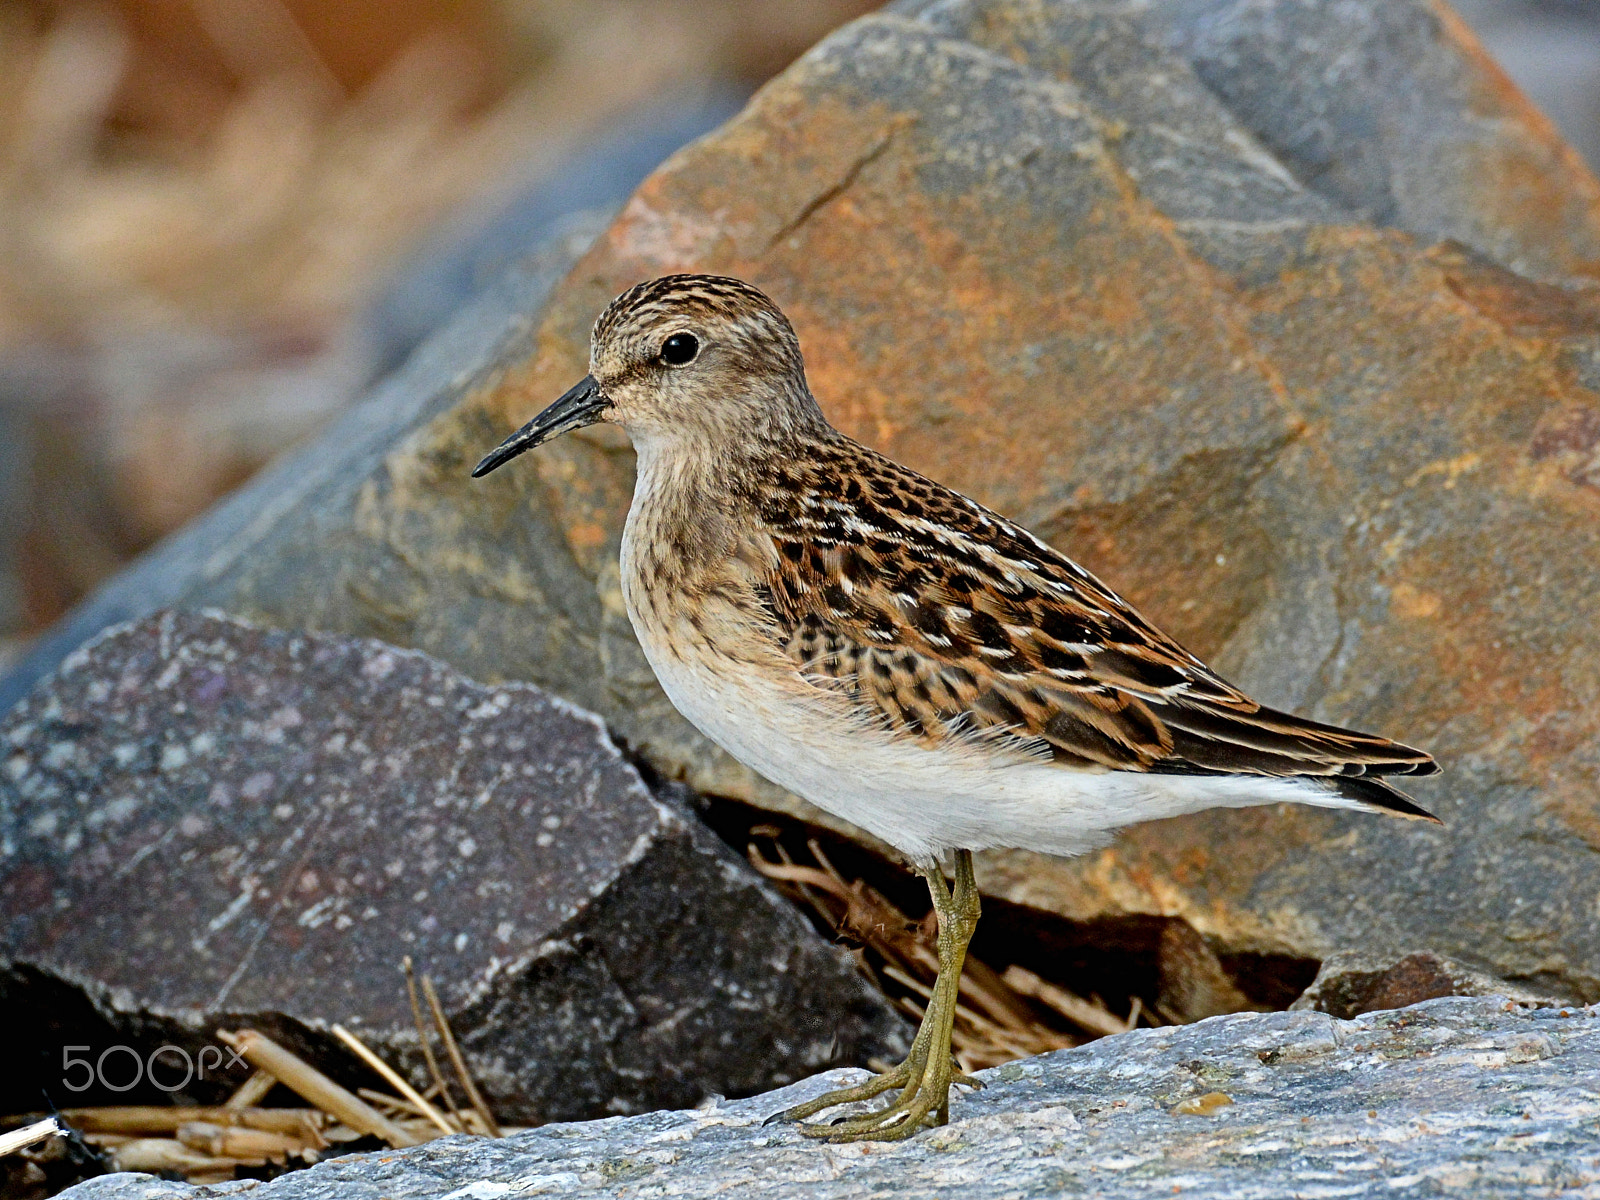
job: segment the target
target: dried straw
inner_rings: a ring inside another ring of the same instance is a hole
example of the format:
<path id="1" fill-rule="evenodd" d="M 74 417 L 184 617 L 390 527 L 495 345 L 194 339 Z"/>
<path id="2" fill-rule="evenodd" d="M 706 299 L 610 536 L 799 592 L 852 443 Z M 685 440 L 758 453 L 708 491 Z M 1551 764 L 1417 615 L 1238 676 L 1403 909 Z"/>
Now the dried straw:
<path id="1" fill-rule="evenodd" d="M 53 1117 L 23 1127 L 0 1135 L 0 1157 L 26 1148 L 49 1137 L 64 1135 L 65 1131 Z"/>
<path id="2" fill-rule="evenodd" d="M 346 1028 L 335 1023 L 331 1028 L 333 1033 L 349 1048 L 399 1092 L 446 1136 L 459 1132 L 450 1126 L 434 1107 L 425 1100 L 413 1087 Z"/>
<path id="3" fill-rule="evenodd" d="M 482 1097 L 466 1065 L 444 1013 L 430 976 L 424 973 L 421 980 L 423 991 L 450 1060 L 468 1098 L 489 1136 L 499 1138 L 503 1135 L 491 1112 Z"/>
<path id="4" fill-rule="evenodd" d="M 249 1029 L 235 1032 L 217 1031 L 218 1038 L 233 1048 L 253 1066 L 269 1071 L 288 1087 L 316 1106 L 334 1115 L 353 1129 L 379 1137 L 396 1147 L 415 1145 L 420 1140 L 388 1119 L 356 1096 L 263 1034 Z"/>

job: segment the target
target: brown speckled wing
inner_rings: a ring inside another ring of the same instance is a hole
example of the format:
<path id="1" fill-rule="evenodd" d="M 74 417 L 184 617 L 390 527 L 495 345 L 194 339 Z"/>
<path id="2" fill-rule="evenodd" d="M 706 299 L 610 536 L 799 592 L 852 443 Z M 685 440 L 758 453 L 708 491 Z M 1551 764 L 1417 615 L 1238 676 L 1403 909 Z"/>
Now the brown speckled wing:
<path id="1" fill-rule="evenodd" d="M 1331 727 L 1261 707 L 1164 634 L 1092 575 L 1024 530 L 961 496 L 841 437 L 801 461 L 779 466 L 753 497 L 773 545 L 763 591 L 782 647 L 808 678 L 841 691 L 891 731 L 931 746 L 953 739 L 981 739 L 1067 766 L 1171 773 L 1360 776 L 1431 773 L 1437 769 L 1427 755 L 1376 736 Z"/>

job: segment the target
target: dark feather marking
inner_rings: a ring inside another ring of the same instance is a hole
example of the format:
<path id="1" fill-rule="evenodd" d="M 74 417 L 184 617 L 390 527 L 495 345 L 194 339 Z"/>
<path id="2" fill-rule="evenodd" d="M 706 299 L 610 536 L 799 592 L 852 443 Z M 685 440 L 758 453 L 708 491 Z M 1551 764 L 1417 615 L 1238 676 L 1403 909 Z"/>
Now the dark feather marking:
<path id="1" fill-rule="evenodd" d="M 1061 643 L 1072 644 L 1098 641 L 1098 637 L 1093 627 L 1087 619 L 1076 614 L 1069 613 L 1057 607 L 1045 607 L 1038 617 L 1038 627 L 1043 634 Z"/>
<path id="2" fill-rule="evenodd" d="M 1043 644 L 1038 651 L 1038 662 L 1041 668 L 1048 670 L 1080 673 L 1085 670 L 1085 658 L 1080 654 L 1061 650 L 1050 644 Z"/>
<path id="3" fill-rule="evenodd" d="M 1116 650 L 1105 650 L 1095 654 L 1094 667 L 1096 672 L 1129 680 L 1135 685 L 1158 691 L 1179 687 L 1189 678 L 1186 674 L 1170 663 L 1151 660 Z"/>

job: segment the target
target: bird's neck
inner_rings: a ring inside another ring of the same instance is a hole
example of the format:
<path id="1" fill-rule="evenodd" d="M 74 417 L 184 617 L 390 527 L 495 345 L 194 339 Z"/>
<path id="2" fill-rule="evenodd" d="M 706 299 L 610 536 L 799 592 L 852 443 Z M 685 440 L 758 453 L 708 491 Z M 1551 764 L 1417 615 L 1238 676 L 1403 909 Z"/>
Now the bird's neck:
<path id="1" fill-rule="evenodd" d="M 738 496 L 738 464 L 704 440 L 677 436 L 659 437 L 646 433 L 633 435 L 637 461 L 637 474 L 629 524 L 644 521 L 657 528 L 665 523 L 692 524 L 729 509 Z"/>
<path id="2" fill-rule="evenodd" d="M 745 550 L 740 541 L 758 521 L 755 515 L 765 482 L 786 464 L 810 458 L 808 445 L 827 434 L 825 424 L 821 431 L 733 440 L 705 438 L 678 434 L 663 438 L 646 432 L 632 434 L 637 455 L 637 480 L 624 534 L 624 568 L 649 578 L 669 574 L 683 587 L 720 578 Z"/>
<path id="3" fill-rule="evenodd" d="M 671 511 L 681 509 L 693 518 L 712 512 L 740 511 L 767 476 L 781 464 L 806 460 L 815 446 L 836 436 L 808 392 L 738 406 L 728 405 L 706 413 L 702 420 L 628 424 L 627 431 L 636 451 L 638 476 L 633 507 Z"/>
<path id="4" fill-rule="evenodd" d="M 702 438 L 676 436 L 661 439 L 648 435 L 636 436 L 637 478 L 628 520 L 629 536 L 646 537 L 654 544 L 674 546 L 687 567 L 726 553 L 732 548 L 725 543 L 736 518 L 747 510 L 751 464 L 747 457 Z"/>

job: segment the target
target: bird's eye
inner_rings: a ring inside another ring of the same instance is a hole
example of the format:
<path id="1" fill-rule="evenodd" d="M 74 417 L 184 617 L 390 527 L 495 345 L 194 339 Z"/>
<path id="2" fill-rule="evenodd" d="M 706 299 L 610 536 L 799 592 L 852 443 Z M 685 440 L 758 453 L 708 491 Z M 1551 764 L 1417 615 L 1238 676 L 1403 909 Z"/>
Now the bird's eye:
<path id="1" fill-rule="evenodd" d="M 660 353 L 661 360 L 669 366 L 683 366 L 693 361 L 699 352 L 700 344 L 696 337 L 687 333 L 679 333 L 671 336 L 663 343 Z"/>

